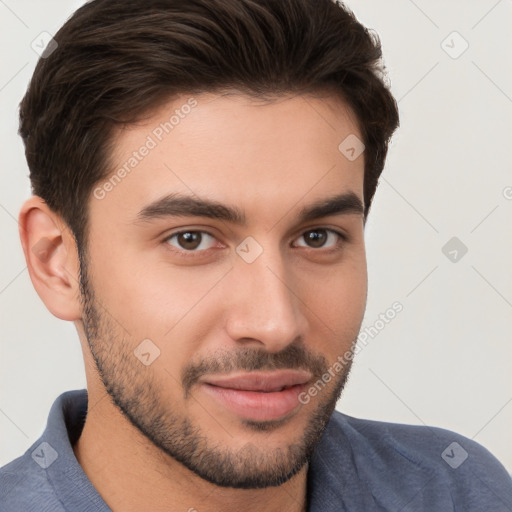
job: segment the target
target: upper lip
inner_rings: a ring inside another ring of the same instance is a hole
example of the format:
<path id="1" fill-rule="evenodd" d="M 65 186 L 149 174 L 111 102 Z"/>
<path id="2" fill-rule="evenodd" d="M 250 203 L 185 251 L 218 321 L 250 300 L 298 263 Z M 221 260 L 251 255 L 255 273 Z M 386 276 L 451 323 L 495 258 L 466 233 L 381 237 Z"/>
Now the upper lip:
<path id="1" fill-rule="evenodd" d="M 219 387 L 239 390 L 267 392 L 277 391 L 297 385 L 301 385 L 306 383 L 313 377 L 310 372 L 303 370 L 276 370 L 272 371 L 264 372 L 255 371 L 233 374 L 225 376 L 212 376 L 202 379 L 203 383 Z"/>

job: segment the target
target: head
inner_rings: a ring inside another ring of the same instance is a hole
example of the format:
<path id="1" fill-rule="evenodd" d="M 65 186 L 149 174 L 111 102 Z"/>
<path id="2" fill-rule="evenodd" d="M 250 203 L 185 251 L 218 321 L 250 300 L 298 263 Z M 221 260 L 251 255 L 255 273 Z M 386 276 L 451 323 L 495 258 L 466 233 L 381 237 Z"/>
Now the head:
<path id="1" fill-rule="evenodd" d="M 222 486 L 249 488 L 283 484 L 304 466 L 331 415 L 350 370 L 350 355 L 362 321 L 366 300 L 364 225 L 385 159 L 389 140 L 398 123 L 396 104 L 383 81 L 380 43 L 344 7 L 327 0 L 162 0 L 156 1 L 96 0 L 81 7 L 55 36 L 58 47 L 39 61 L 20 109 L 20 122 L 34 195 L 21 212 L 22 239 L 33 283 L 51 312 L 61 318 L 74 321 L 95 371 L 88 370 L 88 384 L 104 387 L 125 418 L 158 448 L 204 479 Z M 324 384 L 307 401 L 298 398 L 319 380 Z"/>

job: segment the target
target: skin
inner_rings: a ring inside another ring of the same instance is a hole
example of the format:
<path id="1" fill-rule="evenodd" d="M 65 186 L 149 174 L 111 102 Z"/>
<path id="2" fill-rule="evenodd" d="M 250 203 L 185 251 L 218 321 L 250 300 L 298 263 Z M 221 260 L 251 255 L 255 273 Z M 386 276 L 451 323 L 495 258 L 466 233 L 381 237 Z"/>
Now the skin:
<path id="1" fill-rule="evenodd" d="M 359 331 L 365 309 L 367 286 L 363 215 L 351 211 L 298 224 L 298 213 L 306 206 L 341 193 L 354 193 L 363 204 L 364 157 L 349 162 L 337 147 L 351 133 L 361 138 L 354 115 L 337 97 L 288 96 L 264 103 L 236 93 L 227 95 L 203 94 L 196 96 L 197 106 L 119 183 L 101 199 L 90 196 L 87 265 L 89 301 L 80 296 L 78 255 L 74 240 L 64 221 L 35 195 L 23 205 L 20 215 L 20 233 L 32 282 L 47 307 L 55 316 L 75 323 L 83 350 L 90 406 L 82 434 L 74 448 L 78 461 L 99 493 L 114 511 L 150 510 L 157 511 L 306 511 L 307 463 L 284 483 L 257 489 L 239 489 L 221 486 L 202 478 L 153 443 L 114 403 L 113 394 L 122 402 L 132 399 L 132 412 L 147 417 L 159 410 L 171 426 L 171 417 L 199 429 L 205 446 L 240 462 L 237 473 L 268 471 L 277 453 L 285 454 L 284 467 L 289 459 L 289 446 L 303 446 L 306 430 L 325 421 L 318 412 L 330 413 L 347 375 L 348 366 L 306 405 L 300 405 L 280 422 L 254 425 L 210 396 L 196 380 L 186 394 L 182 378 L 184 369 L 201 363 L 227 361 L 234 366 L 232 373 L 247 373 L 239 354 L 272 361 L 296 346 L 318 363 L 316 371 L 330 367 L 340 354 L 350 350 Z M 140 222 L 136 216 L 146 205 L 170 193 L 206 198 L 244 211 L 245 225 L 199 216 L 168 216 Z M 148 119 L 115 133 L 112 172 L 121 167 L 154 129 L 189 98 L 185 96 L 156 110 Z M 178 237 L 168 238 L 182 230 L 209 232 L 196 252 L 180 248 Z M 161 352 L 147 367 L 134 356 L 135 348 L 148 338 Z M 303 234 L 314 229 L 334 230 L 346 235 L 346 241 L 331 232 L 324 246 L 309 247 Z M 247 263 L 235 249 L 250 235 L 264 251 L 251 263 Z M 43 239 L 49 245 L 43 259 L 33 249 Z M 319 375 L 311 375 L 311 385 Z"/>

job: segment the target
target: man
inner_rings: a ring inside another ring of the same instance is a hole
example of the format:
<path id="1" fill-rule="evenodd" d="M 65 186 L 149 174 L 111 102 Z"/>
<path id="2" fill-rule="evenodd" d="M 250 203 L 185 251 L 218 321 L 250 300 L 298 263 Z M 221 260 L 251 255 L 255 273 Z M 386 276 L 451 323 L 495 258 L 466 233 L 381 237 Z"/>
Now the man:
<path id="1" fill-rule="evenodd" d="M 392 133 L 399 123 L 396 104 L 381 78 L 380 44 L 346 9 L 328 0 L 171 0 L 149 1 L 96 0 L 79 9 L 57 34 L 38 64 L 20 110 L 20 133 L 24 140 L 34 194 L 20 211 L 20 233 L 30 275 L 37 292 L 53 315 L 75 323 L 83 348 L 88 390 L 64 393 L 54 403 L 44 435 L 25 454 L 2 469 L 0 510 L 89 511 L 254 511 L 427 510 L 512 510 L 512 484 L 502 465 L 481 446 L 446 430 L 358 420 L 333 411 L 347 379 L 366 303 L 365 224 Z"/>

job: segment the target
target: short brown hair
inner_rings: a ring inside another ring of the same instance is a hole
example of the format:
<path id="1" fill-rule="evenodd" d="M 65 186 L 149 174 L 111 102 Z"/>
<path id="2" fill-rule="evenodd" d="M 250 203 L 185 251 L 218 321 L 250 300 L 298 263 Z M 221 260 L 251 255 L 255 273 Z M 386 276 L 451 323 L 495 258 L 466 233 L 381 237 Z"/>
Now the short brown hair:
<path id="1" fill-rule="evenodd" d="M 322 0 L 94 0 L 79 8 L 55 36 L 58 48 L 39 60 L 26 94 L 20 105 L 20 132 L 25 145 L 33 193 L 43 198 L 51 209 L 59 213 L 72 230 L 79 248 L 86 242 L 87 207 L 93 186 L 108 176 L 113 127 L 139 120 L 150 111 L 179 94 L 193 94 L 231 89 L 258 96 L 315 92 L 329 90 L 340 95 L 356 115 L 365 146 L 364 196 L 367 216 L 386 157 L 389 139 L 398 125 L 397 105 L 382 77 L 381 47 L 378 37 L 359 23 L 351 12 L 340 3 Z"/>

